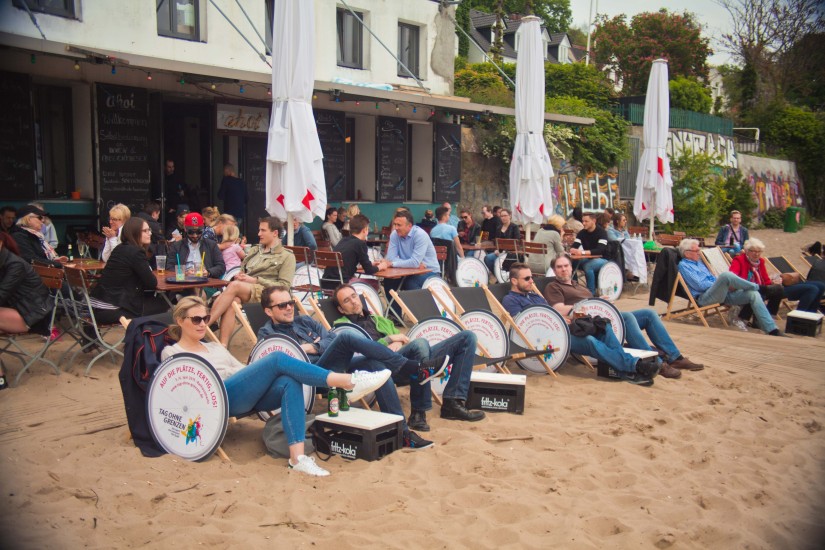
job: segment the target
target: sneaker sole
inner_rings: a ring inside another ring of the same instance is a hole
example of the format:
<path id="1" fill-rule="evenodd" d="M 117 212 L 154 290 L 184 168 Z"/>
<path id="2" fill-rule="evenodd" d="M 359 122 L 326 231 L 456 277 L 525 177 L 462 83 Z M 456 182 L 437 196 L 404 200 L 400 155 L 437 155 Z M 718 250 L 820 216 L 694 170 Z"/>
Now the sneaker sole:
<path id="1" fill-rule="evenodd" d="M 446 369 L 449 364 L 450 357 L 447 355 L 438 371 L 437 371 L 432 375 L 424 380 L 419 382 L 419 385 L 423 385 L 429 382 L 433 379 L 440 378 Z"/>

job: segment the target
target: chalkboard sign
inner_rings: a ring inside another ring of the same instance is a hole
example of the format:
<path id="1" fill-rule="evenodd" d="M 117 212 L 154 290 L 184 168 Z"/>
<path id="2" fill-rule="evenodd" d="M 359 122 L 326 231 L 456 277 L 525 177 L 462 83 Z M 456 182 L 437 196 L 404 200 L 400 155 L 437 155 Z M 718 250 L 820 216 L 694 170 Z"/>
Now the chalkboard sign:
<path id="1" fill-rule="evenodd" d="M 242 146 L 243 152 L 241 177 L 246 182 L 248 195 L 246 222 L 247 237 L 250 242 L 257 242 L 258 219 L 269 216 L 266 210 L 266 168 L 267 138 L 243 138 Z"/>
<path id="2" fill-rule="evenodd" d="M 35 154 L 35 146 L 33 128 L 33 116 L 31 102 L 31 83 L 28 75 L 6 72 L 1 72 L 0 77 L 0 133 L 0 195 L 5 200 L 29 200 L 35 198 L 35 174 L 34 170 Z"/>
<path id="3" fill-rule="evenodd" d="M 345 150 L 346 144 L 345 113 L 336 111 L 315 110 L 314 112 L 319 139 L 323 154 L 323 162 L 328 202 L 346 200 L 347 183 L 346 178 L 346 157 Z"/>
<path id="4" fill-rule="evenodd" d="M 394 117 L 383 117 L 378 117 L 378 124 L 376 130 L 376 167 L 377 185 L 376 194 L 377 202 L 402 202 L 406 200 L 407 182 L 407 124 L 406 119 Z"/>
<path id="5" fill-rule="evenodd" d="M 461 126 L 457 124 L 436 123 L 434 138 L 435 142 L 434 149 L 434 203 L 440 203 L 446 202 L 455 203 L 460 202 L 461 194 Z"/>
<path id="6" fill-rule="evenodd" d="M 148 92 L 143 89 L 101 84 L 96 84 L 98 155 L 100 175 L 100 195 L 103 210 L 100 217 L 107 219 L 108 210 L 115 204 L 122 203 L 126 205 L 135 213 L 140 212 L 143 206 L 151 197 L 149 147 L 149 115 Z"/>

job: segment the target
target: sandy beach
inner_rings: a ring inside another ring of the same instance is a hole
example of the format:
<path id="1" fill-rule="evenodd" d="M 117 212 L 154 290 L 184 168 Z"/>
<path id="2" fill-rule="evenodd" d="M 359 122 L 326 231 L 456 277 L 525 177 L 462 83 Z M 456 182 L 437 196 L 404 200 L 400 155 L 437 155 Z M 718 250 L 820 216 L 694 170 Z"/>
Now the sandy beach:
<path id="1" fill-rule="evenodd" d="M 260 437 L 263 423 L 250 417 L 230 426 L 223 446 L 233 461 L 188 462 L 172 456 L 145 459 L 127 438 L 126 420 L 117 376 L 121 364 L 102 360 L 85 378 L 80 359 L 56 377 L 41 363 L 24 375 L 19 386 L 0 392 L 0 455 L 2 459 L 0 539 L 7 548 L 241 547 L 524 548 L 822 548 L 825 528 L 825 337 L 771 338 L 754 329 L 746 334 L 712 320 L 710 330 L 691 320 L 665 323 L 683 354 L 707 367 L 672 381 L 659 377 L 650 389 L 603 379 L 571 359 L 557 377 L 528 375 L 524 415 L 488 414 L 484 421 L 469 424 L 439 419 L 437 404 L 428 417 L 436 447 L 418 452 L 396 452 L 377 462 L 349 461 L 336 457 L 321 465 L 333 472 L 329 478 L 314 478 L 287 471 L 286 461 L 268 457 Z M 750 232 L 767 243 L 767 256 L 783 254 L 799 266 L 799 246 L 825 237 L 825 225 L 818 223 L 792 235 L 775 229 Z M 647 291 L 626 292 L 617 305 L 625 311 L 647 306 Z M 236 337 L 231 351 L 245 359 L 252 342 Z M 11 358 L 5 362 L 13 381 L 20 363 Z M 48 357 L 57 359 L 66 346 L 59 342 Z M 401 388 L 402 405 L 409 411 L 408 389 Z"/>

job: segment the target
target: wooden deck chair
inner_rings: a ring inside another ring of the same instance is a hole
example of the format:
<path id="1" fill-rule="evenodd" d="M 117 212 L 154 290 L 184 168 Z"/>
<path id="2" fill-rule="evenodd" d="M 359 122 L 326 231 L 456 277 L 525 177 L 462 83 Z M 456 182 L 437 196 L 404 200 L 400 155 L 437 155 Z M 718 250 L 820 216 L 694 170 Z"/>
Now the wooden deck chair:
<path id="1" fill-rule="evenodd" d="M 0 349 L 0 365 L 3 365 L 8 379 L 8 371 L 2 361 L 3 356 L 13 356 L 20 360 L 23 367 L 18 373 L 15 379 L 15 386 L 19 384 L 20 378 L 31 366 L 38 362 L 45 363 L 53 369 L 56 375 L 60 375 L 60 368 L 53 362 L 45 358 L 45 354 L 56 340 L 52 340 L 51 335 L 54 327 L 57 314 L 63 307 L 60 291 L 64 280 L 64 271 L 60 268 L 48 267 L 35 264 L 33 268 L 49 291 L 53 299 L 51 312 L 44 320 L 36 325 L 40 330 L 33 331 L 32 329 L 21 333 L 6 333 L 0 332 L 0 341 L 5 341 L 5 345 Z M 30 336 L 35 338 L 35 342 L 45 335 L 45 342 L 37 346 L 37 351 L 33 353 L 19 341 Z"/>
<path id="2" fill-rule="evenodd" d="M 693 315 L 697 316 L 705 327 L 709 328 L 705 315 L 718 314 L 724 326 L 728 326 L 723 310 L 723 305 L 718 303 L 711 304 L 701 307 L 691 293 L 687 284 L 681 274 L 677 273 L 665 315 L 664 320 L 677 319 Z M 672 310 L 677 296 L 678 295 L 688 301 L 688 307 L 678 310 Z"/>
<path id="3" fill-rule="evenodd" d="M 704 262 L 713 275 L 718 277 L 722 272 L 729 271 L 730 267 L 730 260 L 725 255 L 719 246 L 706 248 L 701 249 L 701 255 Z"/>

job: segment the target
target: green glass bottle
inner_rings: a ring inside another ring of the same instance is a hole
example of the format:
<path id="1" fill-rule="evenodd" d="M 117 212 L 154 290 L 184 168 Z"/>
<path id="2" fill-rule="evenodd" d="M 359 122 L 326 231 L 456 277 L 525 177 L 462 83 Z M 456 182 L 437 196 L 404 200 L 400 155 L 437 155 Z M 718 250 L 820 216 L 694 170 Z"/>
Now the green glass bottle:
<path id="1" fill-rule="evenodd" d="M 339 410 L 342 411 L 348 411 L 350 408 L 347 395 L 347 390 L 342 388 L 338 388 Z"/>
<path id="2" fill-rule="evenodd" d="M 330 387 L 328 394 L 328 415 L 331 417 L 337 417 L 339 413 L 339 406 L 338 389 Z"/>

